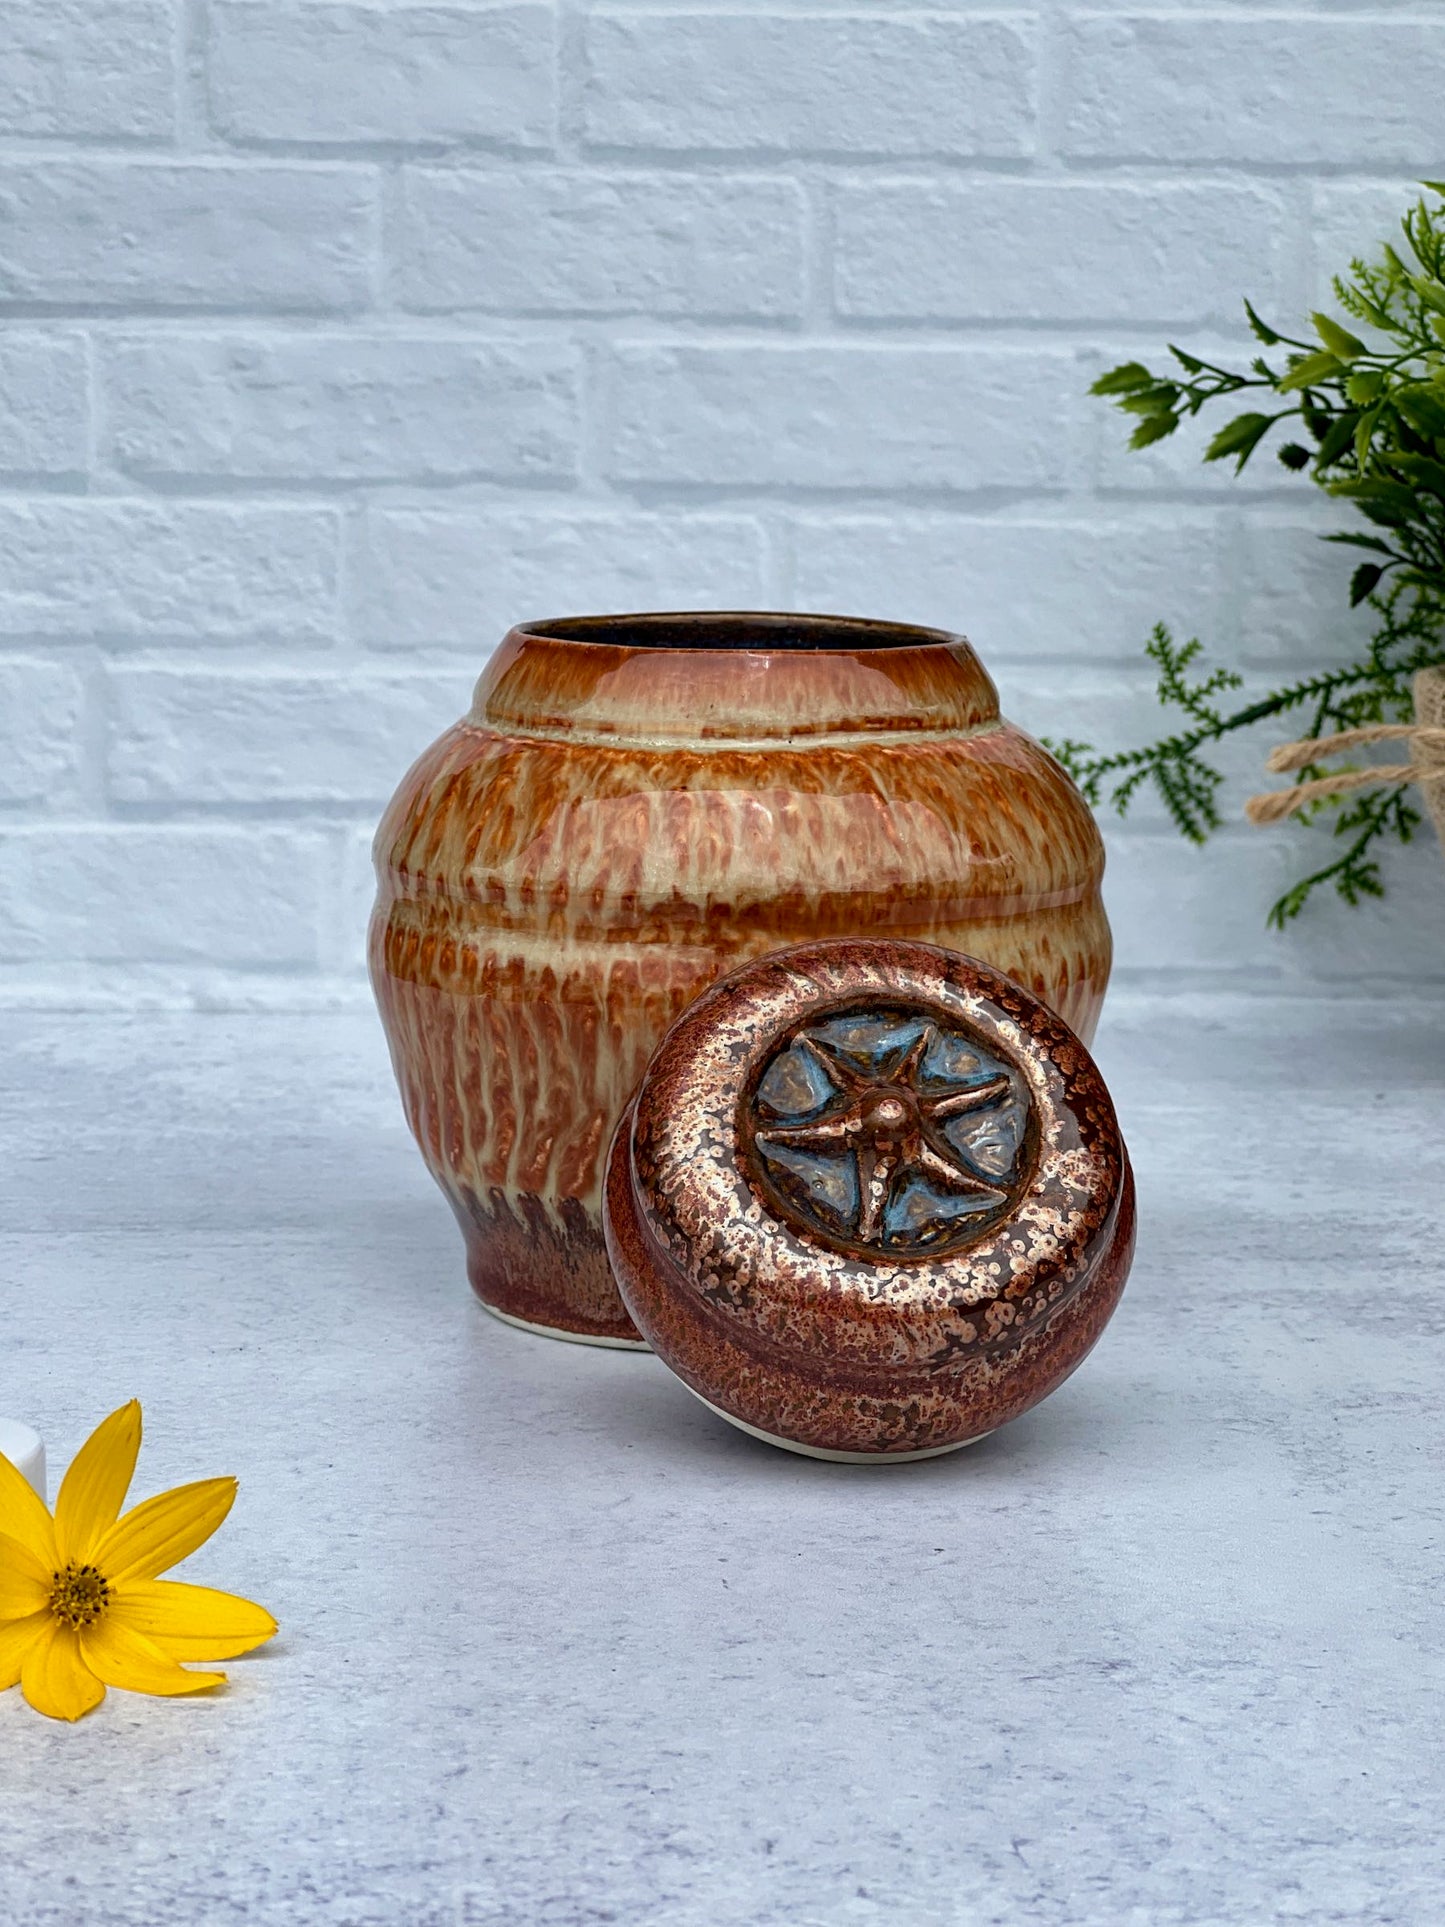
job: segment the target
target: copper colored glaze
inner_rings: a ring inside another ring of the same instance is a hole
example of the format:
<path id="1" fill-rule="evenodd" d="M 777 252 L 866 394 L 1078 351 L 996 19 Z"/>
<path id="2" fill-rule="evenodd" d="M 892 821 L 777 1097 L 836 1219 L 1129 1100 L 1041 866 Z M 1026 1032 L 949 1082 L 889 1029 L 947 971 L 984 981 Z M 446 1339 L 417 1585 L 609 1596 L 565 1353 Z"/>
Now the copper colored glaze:
<path id="1" fill-rule="evenodd" d="M 626 1341 L 637 1337 L 609 1278 L 600 1220 L 603 1157 L 610 1134 L 661 1035 L 698 992 L 743 960 L 813 937 L 869 932 L 934 941 L 984 957 L 1044 997 L 1084 1036 L 1091 1034 L 1107 981 L 1111 941 L 1098 893 L 1103 851 L 1091 817 L 1067 775 L 1032 739 L 999 719 L 995 690 L 966 641 L 942 632 L 821 617 L 660 615 L 544 622 L 512 631 L 481 678 L 471 712 L 418 760 L 386 811 L 374 847 L 380 889 L 369 942 L 372 974 L 411 1128 L 465 1231 L 471 1283 L 494 1310 L 581 1336 Z"/>
<path id="2" fill-rule="evenodd" d="M 808 945 L 751 963 L 702 995 L 666 1036 L 614 1138 L 607 1177 L 606 1230 L 615 1273 L 628 1308 L 661 1357 L 699 1396 L 744 1426 L 815 1452 L 888 1457 L 950 1448 L 991 1431 L 1047 1396 L 1091 1349 L 1123 1290 L 1135 1237 L 1132 1175 L 1108 1094 L 1086 1048 L 1049 1010 L 1004 976 L 955 953 L 899 941 L 841 940 Z"/>

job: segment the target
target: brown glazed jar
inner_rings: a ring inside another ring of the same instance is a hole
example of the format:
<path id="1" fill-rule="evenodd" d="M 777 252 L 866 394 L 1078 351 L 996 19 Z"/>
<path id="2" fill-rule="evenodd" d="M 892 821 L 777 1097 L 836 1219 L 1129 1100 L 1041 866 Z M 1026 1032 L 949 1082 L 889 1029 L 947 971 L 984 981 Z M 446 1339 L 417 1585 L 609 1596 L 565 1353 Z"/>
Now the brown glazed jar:
<path id="1" fill-rule="evenodd" d="M 527 1326 L 594 1343 L 641 1344 L 611 1277 L 600 1224 L 604 1165 L 611 1133 L 661 1036 L 704 987 L 751 957 L 819 937 L 871 935 L 924 941 L 977 956 L 1034 992 L 1088 1042 L 1107 984 L 1112 946 L 1099 892 L 1104 855 L 1095 822 L 1067 774 L 1032 738 L 1000 719 L 995 688 L 965 639 L 942 631 L 825 616 L 719 613 L 578 618 L 527 624 L 508 634 L 479 681 L 470 713 L 424 752 L 382 817 L 373 850 L 380 888 L 369 940 L 371 973 L 411 1129 L 463 1228 L 471 1284 L 490 1311 Z"/>

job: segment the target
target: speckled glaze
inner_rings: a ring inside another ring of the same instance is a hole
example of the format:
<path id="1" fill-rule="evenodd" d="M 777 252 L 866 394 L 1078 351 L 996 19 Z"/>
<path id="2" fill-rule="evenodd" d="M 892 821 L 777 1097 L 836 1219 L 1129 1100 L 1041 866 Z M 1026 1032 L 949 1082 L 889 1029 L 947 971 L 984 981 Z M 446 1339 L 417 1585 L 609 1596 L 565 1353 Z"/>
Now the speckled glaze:
<path id="1" fill-rule="evenodd" d="M 1097 830 L 1073 783 L 1039 745 L 999 718 L 995 689 L 966 641 L 949 633 L 825 617 L 743 614 L 581 618 L 514 629 L 479 680 L 471 712 L 419 758 L 385 813 L 374 844 L 379 893 L 369 941 L 372 976 L 411 1128 L 464 1229 L 471 1283 L 491 1310 L 562 1335 L 614 1343 L 640 1342 L 610 1277 L 601 1229 L 602 1168 L 610 1135 L 659 1038 L 698 993 L 741 961 L 811 938 L 867 932 L 931 941 L 983 957 L 1038 994 L 1087 1039 L 1106 987 L 1112 948 L 1098 891 L 1104 858 Z"/>
<path id="2" fill-rule="evenodd" d="M 1049 1010 L 1005 977 L 953 952 L 893 941 L 841 940 L 798 947 L 748 964 L 702 995 L 663 1039 L 610 1149 L 605 1224 L 615 1275 L 632 1316 L 666 1363 L 715 1411 L 772 1442 L 831 1458 L 914 1458 L 956 1448 L 993 1430 L 1046 1397 L 1079 1363 L 1097 1339 L 1125 1284 L 1134 1242 L 1133 1179 L 1107 1091 L 1085 1047 Z"/>

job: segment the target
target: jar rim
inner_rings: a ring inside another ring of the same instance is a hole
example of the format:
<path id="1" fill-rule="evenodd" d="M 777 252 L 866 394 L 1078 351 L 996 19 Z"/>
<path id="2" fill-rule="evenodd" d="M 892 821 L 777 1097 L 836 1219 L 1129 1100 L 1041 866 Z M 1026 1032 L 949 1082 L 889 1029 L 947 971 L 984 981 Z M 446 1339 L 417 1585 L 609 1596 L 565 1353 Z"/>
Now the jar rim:
<path id="1" fill-rule="evenodd" d="M 807 612 L 702 610 L 694 611 L 660 611 L 553 618 L 517 623 L 514 636 L 608 649 L 757 654 L 849 654 L 880 650 L 960 647 L 968 642 L 962 634 L 932 627 L 880 619 Z"/>

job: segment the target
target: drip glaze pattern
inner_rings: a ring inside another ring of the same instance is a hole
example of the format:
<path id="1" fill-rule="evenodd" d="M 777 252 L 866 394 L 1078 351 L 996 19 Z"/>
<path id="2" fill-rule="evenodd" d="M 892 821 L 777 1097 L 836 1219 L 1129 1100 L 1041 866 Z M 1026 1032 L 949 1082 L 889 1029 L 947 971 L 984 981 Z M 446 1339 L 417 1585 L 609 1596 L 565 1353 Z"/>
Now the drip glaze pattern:
<path id="1" fill-rule="evenodd" d="M 995 689 L 966 640 L 944 632 L 834 618 L 747 614 L 581 618 L 513 629 L 479 681 L 471 712 L 419 758 L 385 812 L 374 845 L 379 891 L 368 944 L 372 977 L 411 1129 L 463 1228 L 471 1284 L 489 1307 L 524 1322 L 599 1342 L 640 1342 L 607 1268 L 600 1213 L 603 1162 L 611 1133 L 662 1034 L 703 989 L 743 961 L 813 938 L 864 934 L 926 941 L 980 957 L 1031 990 L 1088 1040 L 1108 981 L 1111 942 L 1098 891 L 1104 858 L 1096 826 L 1070 779 L 1037 743 L 999 717 Z"/>

